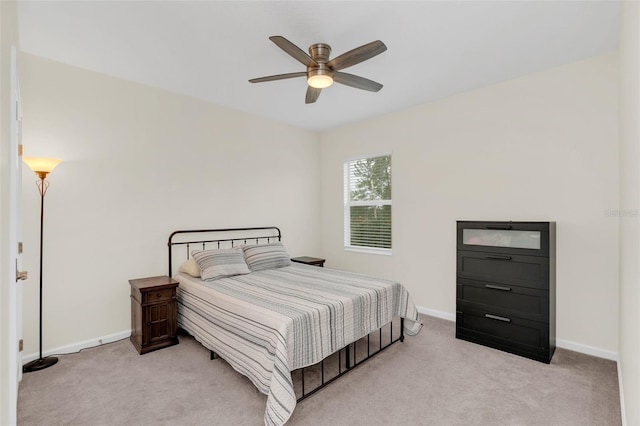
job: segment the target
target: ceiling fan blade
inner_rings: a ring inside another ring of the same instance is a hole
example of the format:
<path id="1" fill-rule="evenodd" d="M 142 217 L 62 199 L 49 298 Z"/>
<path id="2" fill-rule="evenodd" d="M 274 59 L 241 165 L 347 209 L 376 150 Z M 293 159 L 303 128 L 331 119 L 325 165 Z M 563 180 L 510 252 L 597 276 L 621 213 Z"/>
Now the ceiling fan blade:
<path id="1" fill-rule="evenodd" d="M 316 102 L 322 90 L 323 89 L 314 88 L 310 86 L 308 86 L 305 99 L 305 103 L 308 104 Z"/>
<path id="2" fill-rule="evenodd" d="M 279 47 L 291 56 L 306 66 L 316 66 L 319 64 L 306 53 L 297 46 L 285 38 L 281 36 L 272 36 L 268 38 Z"/>
<path id="3" fill-rule="evenodd" d="M 356 88 L 373 92 L 377 92 L 384 86 L 381 84 L 376 82 L 359 76 L 346 73 L 342 72 L 335 72 L 333 77 L 334 81 L 348 86 Z"/>
<path id="4" fill-rule="evenodd" d="M 386 51 L 388 49 L 382 41 L 378 40 L 351 50 L 331 60 L 326 65 L 336 71 L 349 67 L 369 59 Z"/>
<path id="5" fill-rule="evenodd" d="M 250 79 L 249 82 L 254 83 L 273 81 L 306 76 L 308 74 L 305 72 L 296 72 L 294 73 L 290 73 L 274 75 L 258 78 Z"/>

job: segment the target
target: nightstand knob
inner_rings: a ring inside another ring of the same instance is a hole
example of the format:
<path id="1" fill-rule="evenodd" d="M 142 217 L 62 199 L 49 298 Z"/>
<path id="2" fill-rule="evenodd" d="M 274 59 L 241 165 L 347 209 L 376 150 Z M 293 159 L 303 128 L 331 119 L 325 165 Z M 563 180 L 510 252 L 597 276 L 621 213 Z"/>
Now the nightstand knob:
<path id="1" fill-rule="evenodd" d="M 157 293 L 157 297 L 160 298 L 161 297 L 161 293 Z"/>

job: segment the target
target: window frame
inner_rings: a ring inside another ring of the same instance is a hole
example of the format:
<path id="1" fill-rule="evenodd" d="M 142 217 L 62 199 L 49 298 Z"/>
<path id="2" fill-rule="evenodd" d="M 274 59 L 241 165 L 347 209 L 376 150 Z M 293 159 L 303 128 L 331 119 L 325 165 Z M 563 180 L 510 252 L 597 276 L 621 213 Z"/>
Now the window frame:
<path id="1" fill-rule="evenodd" d="M 351 157 L 343 160 L 343 236 L 344 250 L 347 251 L 381 255 L 392 255 L 393 243 L 393 216 L 390 223 L 391 231 L 391 248 L 387 248 L 360 246 L 351 245 L 351 206 L 380 206 L 387 205 L 392 206 L 393 192 L 393 156 L 391 152 L 378 153 Z M 365 201 L 359 200 L 355 201 L 351 199 L 350 171 L 351 163 L 355 161 L 386 156 L 390 157 L 391 171 L 391 199 L 387 200 L 375 200 Z"/>

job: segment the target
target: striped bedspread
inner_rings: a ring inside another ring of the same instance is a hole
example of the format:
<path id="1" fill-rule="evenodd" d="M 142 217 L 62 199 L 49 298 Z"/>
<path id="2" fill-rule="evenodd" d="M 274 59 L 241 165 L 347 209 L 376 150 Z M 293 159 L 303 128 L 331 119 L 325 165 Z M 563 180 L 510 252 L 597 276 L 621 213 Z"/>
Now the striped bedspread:
<path id="1" fill-rule="evenodd" d="M 268 396 L 264 420 L 266 425 L 282 425 L 289 419 L 297 403 L 290 372 L 301 367 L 312 365 L 347 345 L 390 322 L 395 315 L 405 318 L 405 334 L 416 335 L 422 327 L 419 315 L 408 293 L 401 284 L 363 275 L 299 264 L 286 267 L 249 273 L 206 283 L 182 273 L 175 277 L 180 283 L 178 290 L 178 324 L 209 349 L 214 350 L 236 370 L 250 379 L 259 390 Z"/>

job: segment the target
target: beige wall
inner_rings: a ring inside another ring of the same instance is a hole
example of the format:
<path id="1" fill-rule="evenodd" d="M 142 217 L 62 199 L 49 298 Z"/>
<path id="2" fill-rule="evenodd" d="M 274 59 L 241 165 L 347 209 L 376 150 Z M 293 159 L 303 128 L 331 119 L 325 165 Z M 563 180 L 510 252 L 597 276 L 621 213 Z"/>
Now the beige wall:
<path id="1" fill-rule="evenodd" d="M 63 162 L 49 177 L 50 187 L 45 199 L 44 278 L 44 351 L 125 331 L 130 328 L 129 279 L 167 273 L 166 244 L 169 233 L 177 229 L 278 225 L 283 230 L 283 242 L 292 255 L 318 254 L 319 250 L 319 138 L 317 134 L 215 106 L 196 100 L 24 54 L 21 59 L 25 155 L 62 157 Z M 24 309 L 25 355 L 37 352 L 37 306 L 39 211 L 39 195 L 34 184 L 36 177 L 26 167 L 23 173 L 24 225 L 26 253 L 24 266 L 31 271 L 29 284 L 25 286 Z"/>
<path id="2" fill-rule="evenodd" d="M 620 300 L 619 323 L 619 356 L 627 425 L 640 425 L 640 269 L 639 265 L 640 253 L 640 162 L 640 32 L 640 4 L 636 2 L 625 2 L 623 6 L 619 44 L 620 96 L 620 208 L 629 213 L 620 217 Z"/>
<path id="3" fill-rule="evenodd" d="M 24 54 L 21 58 L 25 154 L 59 156 L 65 160 L 50 176 L 51 187 L 46 198 L 44 351 L 128 330 L 130 318 L 127 279 L 166 273 L 165 248 L 167 233 L 179 228 L 209 226 L 281 225 L 290 254 L 323 255 L 329 267 L 360 271 L 399 280 L 407 286 L 419 306 L 452 317 L 455 311 L 455 221 L 461 219 L 554 220 L 558 223 L 557 336 L 563 344 L 592 348 L 603 356 L 614 356 L 618 350 L 618 220 L 613 213 L 618 207 L 618 138 L 617 55 L 609 55 L 553 69 L 339 129 L 319 135 L 183 97 Z M 342 251 L 342 161 L 348 157 L 389 152 L 393 153 L 394 255 L 382 256 Z M 24 170 L 25 268 L 33 271 L 25 292 L 25 354 L 37 351 L 37 299 L 38 195 L 33 183 L 36 177 Z"/>
<path id="4" fill-rule="evenodd" d="M 322 253 L 330 266 L 388 277 L 406 284 L 417 305 L 453 318 L 455 311 L 455 220 L 557 220 L 557 336 L 566 347 L 575 343 L 608 357 L 614 357 L 618 347 L 618 221 L 605 213 L 618 207 L 618 172 L 617 59 L 613 54 L 538 73 L 321 134 L 322 218 Z M 393 256 L 344 252 L 343 247 L 342 167 L 345 158 L 391 151 L 393 168 Z"/>

